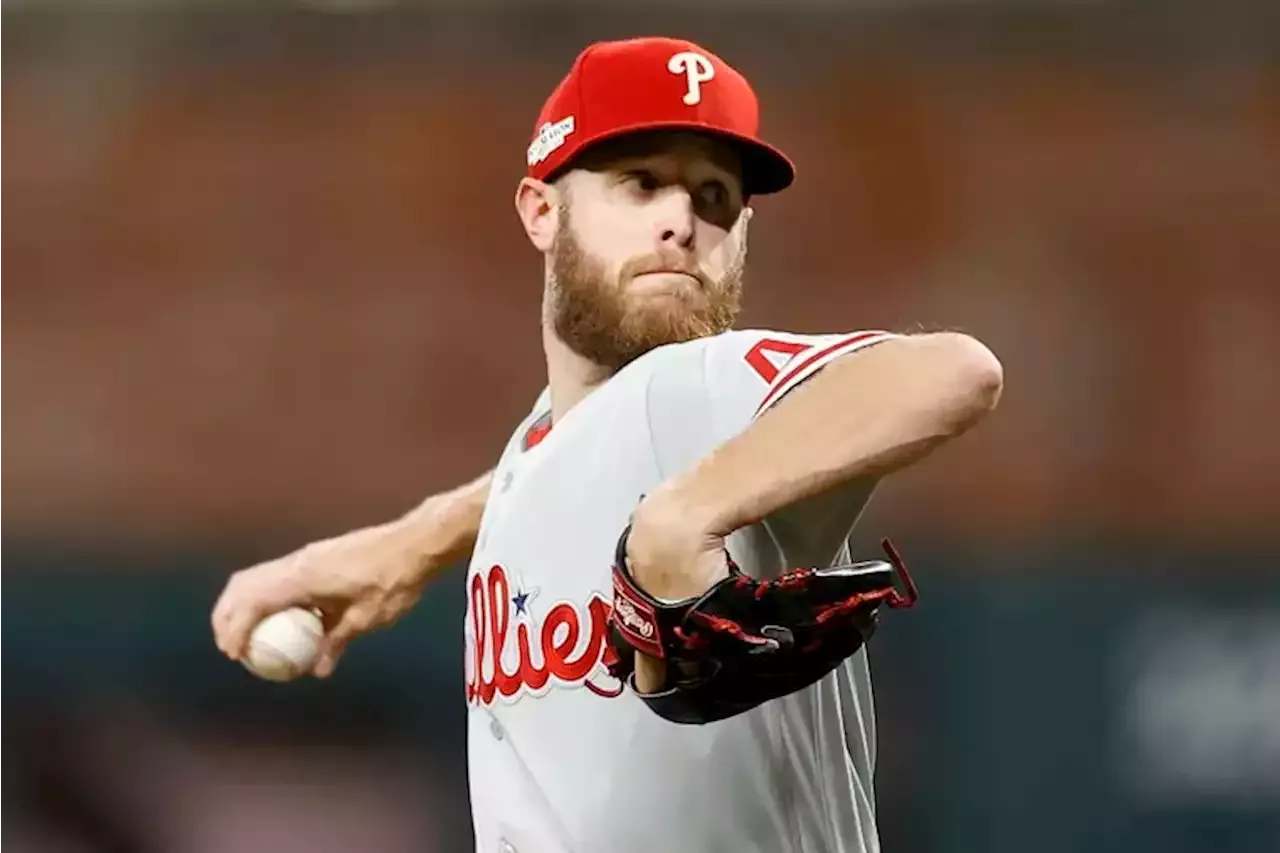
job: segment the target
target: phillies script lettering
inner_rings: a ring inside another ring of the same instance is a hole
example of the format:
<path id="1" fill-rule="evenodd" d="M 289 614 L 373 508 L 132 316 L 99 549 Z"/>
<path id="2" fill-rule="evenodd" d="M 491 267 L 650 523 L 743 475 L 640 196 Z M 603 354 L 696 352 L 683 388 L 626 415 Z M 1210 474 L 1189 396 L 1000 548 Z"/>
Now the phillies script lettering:
<path id="1" fill-rule="evenodd" d="M 570 602 L 558 602 L 538 617 L 525 608 L 530 595 L 512 588 L 506 568 L 496 565 L 485 571 L 476 572 L 469 578 L 469 622 L 466 695 L 468 703 L 490 704 L 497 698 L 514 700 L 525 694 L 540 695 L 552 687 L 585 688 L 602 697 L 616 697 L 622 692 L 622 685 L 605 671 L 604 658 L 610 652 L 606 643 L 610 605 L 600 594 L 592 594 L 585 609 Z M 514 641 L 514 656 L 509 646 Z"/>

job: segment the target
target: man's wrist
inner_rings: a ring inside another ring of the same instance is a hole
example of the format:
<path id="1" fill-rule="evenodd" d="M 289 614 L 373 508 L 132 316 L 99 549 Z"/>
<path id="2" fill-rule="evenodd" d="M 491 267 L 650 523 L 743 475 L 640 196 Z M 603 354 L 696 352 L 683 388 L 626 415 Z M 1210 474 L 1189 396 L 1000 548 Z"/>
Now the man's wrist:
<path id="1" fill-rule="evenodd" d="M 676 526 L 689 531 L 709 536 L 726 535 L 730 532 L 717 529 L 721 524 L 721 515 L 714 504 L 707 496 L 700 494 L 696 483 L 685 475 L 667 481 L 645 496 L 637 510 L 637 516 L 661 526 Z"/>
<path id="2" fill-rule="evenodd" d="M 391 524 L 389 533 L 396 547 L 403 548 L 412 555 L 415 564 L 424 576 L 467 557 L 474 547 L 488 490 L 489 474 L 457 489 L 429 497 L 404 516 Z"/>
<path id="3" fill-rule="evenodd" d="M 392 525 L 389 535 L 392 546 L 410 554 L 413 562 L 425 573 L 442 562 L 453 548 L 452 537 L 448 530 L 448 523 L 442 516 L 443 509 L 436 497 L 427 500 Z"/>
<path id="4" fill-rule="evenodd" d="M 743 500 L 742 477 L 734 470 L 739 464 L 726 455 L 726 448 L 721 446 L 690 468 L 665 482 L 651 494 L 652 498 L 667 509 L 670 514 L 682 519 L 685 526 L 710 537 L 725 537 L 758 520 L 752 513 L 752 508 Z"/>
<path id="5" fill-rule="evenodd" d="M 723 537 L 709 530 L 714 518 L 710 504 L 698 502 L 692 493 L 682 491 L 677 481 L 655 489 L 637 506 L 627 550 L 633 577 L 641 588 L 660 600 L 679 601 L 699 595 L 727 574 L 723 553 Z"/>

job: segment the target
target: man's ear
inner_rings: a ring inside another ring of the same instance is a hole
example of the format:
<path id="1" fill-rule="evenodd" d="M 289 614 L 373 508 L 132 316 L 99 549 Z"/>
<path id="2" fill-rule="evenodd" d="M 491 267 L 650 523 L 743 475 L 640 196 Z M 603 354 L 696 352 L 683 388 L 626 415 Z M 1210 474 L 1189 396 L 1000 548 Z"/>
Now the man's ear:
<path id="1" fill-rule="evenodd" d="M 529 239 L 535 248 L 544 253 L 550 250 L 559 226 L 559 195 L 556 186 L 527 177 L 520 180 L 515 197 L 515 208 Z"/>

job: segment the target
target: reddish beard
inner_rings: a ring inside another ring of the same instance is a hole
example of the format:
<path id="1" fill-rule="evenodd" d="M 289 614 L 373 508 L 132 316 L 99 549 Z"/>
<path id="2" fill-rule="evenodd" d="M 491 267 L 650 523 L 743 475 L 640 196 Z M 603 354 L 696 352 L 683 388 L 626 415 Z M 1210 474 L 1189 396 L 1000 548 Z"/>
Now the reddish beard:
<path id="1" fill-rule="evenodd" d="M 616 278 L 609 277 L 605 263 L 587 253 L 577 241 L 565 207 L 560 210 L 560 226 L 552 250 L 552 278 L 548 310 L 555 334 L 576 353 L 614 372 L 657 346 L 714 335 L 732 328 L 740 309 L 745 246 L 719 279 L 711 279 L 705 273 L 655 254 L 631 260 L 624 264 Z M 649 271 L 674 268 L 684 270 L 699 280 L 697 291 L 682 289 L 662 298 L 638 297 L 627 292 L 626 286 L 636 275 Z"/>

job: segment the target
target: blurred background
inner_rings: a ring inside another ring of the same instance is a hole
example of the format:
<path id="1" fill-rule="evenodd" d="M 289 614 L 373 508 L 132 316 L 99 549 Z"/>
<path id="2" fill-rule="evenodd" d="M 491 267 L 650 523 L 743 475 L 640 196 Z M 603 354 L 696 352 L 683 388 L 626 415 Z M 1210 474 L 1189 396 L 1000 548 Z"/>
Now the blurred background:
<path id="1" fill-rule="evenodd" d="M 525 242 L 510 203 L 539 106 L 584 44 L 601 38 L 660 33 L 696 38 L 749 74 L 763 100 L 763 133 L 799 161 L 798 185 L 758 204 L 744 324 L 817 332 L 866 327 L 957 327 L 984 338 L 1005 361 L 1008 387 L 998 417 L 881 491 L 856 535 L 865 547 L 890 533 L 911 558 L 924 600 L 873 644 L 881 737 L 879 803 L 885 849 L 897 853 L 1280 851 L 1280 29 L 1272 2 L 693 0 L 686 2 L 315 0 L 16 0 L 3 5 L 4 420 L 3 839 L 13 852 L 469 851 L 463 731 L 461 570 L 450 573 L 397 629 L 359 643 L 330 682 L 267 685 L 216 655 L 207 625 L 210 606 L 230 571 L 325 536 L 387 518 L 487 467 L 542 386 L 539 259 Z"/>

